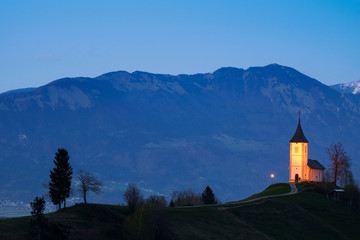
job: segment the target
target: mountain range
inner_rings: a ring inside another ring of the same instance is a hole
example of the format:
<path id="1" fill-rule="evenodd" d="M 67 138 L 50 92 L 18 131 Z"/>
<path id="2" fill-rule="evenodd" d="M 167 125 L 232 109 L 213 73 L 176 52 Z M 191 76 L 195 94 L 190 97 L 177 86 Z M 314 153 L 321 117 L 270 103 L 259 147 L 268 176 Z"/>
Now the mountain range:
<path id="1" fill-rule="evenodd" d="M 271 183 L 270 174 L 275 173 L 275 182 L 288 182 L 289 142 L 296 129 L 300 109 L 303 132 L 309 141 L 309 158 L 316 159 L 326 167 L 330 164 L 325 150 L 333 143 L 341 141 L 353 161 L 353 171 L 357 178 L 360 174 L 360 151 L 358 144 L 360 133 L 360 96 L 342 85 L 328 86 L 289 67 L 273 64 L 267 66 L 244 69 L 228 67 L 219 69 L 212 73 L 188 75 L 171 75 L 121 71 L 108 73 L 95 78 L 80 77 L 59 79 L 39 88 L 0 94 L 0 200 L 29 202 L 36 196 L 47 192 L 41 185 L 49 180 L 49 172 L 52 168 L 54 155 L 58 147 L 65 147 L 69 152 L 74 170 L 83 169 L 92 173 L 104 182 L 104 194 L 99 197 L 93 196 L 93 201 L 116 203 L 122 202 L 122 192 L 128 183 L 136 183 L 146 194 L 157 193 L 170 197 L 173 190 L 183 190 L 190 187 L 199 193 L 209 184 L 221 201 L 237 200 L 262 189 Z"/>

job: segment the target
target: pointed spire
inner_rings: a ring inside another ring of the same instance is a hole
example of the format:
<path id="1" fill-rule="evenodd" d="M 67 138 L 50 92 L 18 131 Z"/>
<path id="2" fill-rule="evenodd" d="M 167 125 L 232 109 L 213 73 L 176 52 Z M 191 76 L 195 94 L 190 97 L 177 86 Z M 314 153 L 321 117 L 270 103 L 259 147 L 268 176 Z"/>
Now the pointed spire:
<path id="1" fill-rule="evenodd" d="M 296 131 L 294 135 L 290 141 L 291 142 L 303 142 L 308 143 L 308 141 L 305 136 L 302 130 L 301 124 L 300 121 L 300 115 L 301 113 L 299 109 L 299 120 L 298 125 Z"/>

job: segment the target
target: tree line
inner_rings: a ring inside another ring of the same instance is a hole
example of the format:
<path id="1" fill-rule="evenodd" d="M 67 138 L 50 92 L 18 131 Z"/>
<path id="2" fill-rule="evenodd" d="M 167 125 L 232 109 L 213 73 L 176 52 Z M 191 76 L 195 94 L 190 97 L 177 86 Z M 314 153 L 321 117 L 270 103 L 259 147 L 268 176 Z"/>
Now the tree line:
<path id="1" fill-rule="evenodd" d="M 135 184 L 129 184 L 123 195 L 124 200 L 126 203 L 131 214 L 141 207 L 145 206 L 158 207 L 162 207 L 189 206 L 219 204 L 220 202 L 217 198 L 212 189 L 208 185 L 202 193 L 197 193 L 190 189 L 182 191 L 173 191 L 170 203 L 168 204 L 164 196 L 162 195 L 150 195 L 146 200 L 139 189 Z"/>
<path id="2" fill-rule="evenodd" d="M 125 230 L 126 236 L 129 239 L 155 239 L 159 240 L 164 239 L 172 239 L 173 234 L 170 229 L 171 219 L 167 217 L 167 211 L 165 211 L 165 207 L 186 206 L 190 206 L 214 204 L 220 203 L 216 196 L 210 187 L 208 185 L 202 193 L 197 193 L 190 189 L 182 191 L 174 191 L 169 204 L 168 203 L 163 195 L 151 195 L 145 199 L 139 188 L 134 184 L 129 184 L 123 196 L 128 208 L 129 213 L 123 225 Z"/>

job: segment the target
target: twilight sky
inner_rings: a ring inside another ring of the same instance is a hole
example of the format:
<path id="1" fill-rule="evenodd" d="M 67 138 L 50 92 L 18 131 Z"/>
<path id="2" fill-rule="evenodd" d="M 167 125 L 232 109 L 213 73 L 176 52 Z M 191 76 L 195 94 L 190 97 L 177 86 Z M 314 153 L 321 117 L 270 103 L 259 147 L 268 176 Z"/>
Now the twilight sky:
<path id="1" fill-rule="evenodd" d="M 18 88 L 37 87 L 59 78 L 80 76 L 93 77 L 111 71 L 123 70 L 131 72 L 136 70 L 171 74 L 212 72 L 221 67 L 229 66 L 245 68 L 276 63 L 292 67 L 326 84 L 354 81 L 360 79 L 360 0 L 223 0 L 163 0 L 102 0 L 0 0 L 0 92 Z"/>

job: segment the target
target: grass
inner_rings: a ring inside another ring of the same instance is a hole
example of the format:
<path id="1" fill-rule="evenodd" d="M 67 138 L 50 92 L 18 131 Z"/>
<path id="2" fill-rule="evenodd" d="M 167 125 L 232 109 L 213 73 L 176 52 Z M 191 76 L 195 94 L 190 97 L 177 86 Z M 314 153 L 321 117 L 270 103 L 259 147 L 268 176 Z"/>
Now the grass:
<path id="1" fill-rule="evenodd" d="M 245 200 L 249 200 L 261 197 L 270 196 L 281 194 L 289 193 L 291 190 L 290 185 L 287 183 L 277 183 L 271 185 L 262 192 L 255 194 L 245 199 Z"/>
<path id="2" fill-rule="evenodd" d="M 66 231 L 68 231 L 70 235 L 70 239 L 101 239 L 106 236 L 110 239 L 121 239 L 123 234 L 122 229 L 122 224 L 126 218 L 127 208 L 121 206 L 94 204 L 77 204 L 79 205 L 72 206 L 53 213 L 45 214 L 48 221 L 60 226 L 65 226 Z M 0 239 L 30 239 L 37 235 L 37 227 L 31 225 L 31 221 L 35 221 L 35 217 L 28 217 L 12 218 L 4 219 L 0 219 Z"/>
<path id="3" fill-rule="evenodd" d="M 202 207 L 200 208 L 181 208 L 169 209 L 168 213 L 170 217 L 171 221 L 170 223 L 174 239 L 188 240 L 193 239 L 215 240 L 220 239 L 264 239 L 265 235 L 250 226 L 244 221 L 239 220 L 239 219 L 227 210 L 220 210 L 216 207 Z"/>
<path id="4" fill-rule="evenodd" d="M 174 234 L 176 238 L 185 240 L 190 239 L 357 239 L 360 234 L 360 229 L 358 225 L 360 222 L 360 212 L 352 208 L 341 202 L 337 202 L 328 199 L 323 195 L 316 193 L 314 189 L 316 185 L 306 185 L 303 192 L 297 194 L 260 200 L 252 203 L 241 203 L 241 201 L 214 207 L 190 208 L 186 209 L 178 208 L 168 212 L 172 215 L 172 223 Z M 289 184 L 277 184 L 271 186 L 261 193 L 253 195 L 250 199 L 257 197 L 270 196 L 290 192 Z"/>
<path id="5" fill-rule="evenodd" d="M 31 217 L 21 217 L 19 218 L 14 218 L 0 219 L 0 239 L 6 239 L 10 240 L 15 239 L 26 239 L 30 237 L 28 236 L 36 233 L 36 231 L 31 227 L 30 222 Z"/>
<path id="6" fill-rule="evenodd" d="M 359 239 L 360 233 L 360 210 L 349 207 L 346 203 L 333 201 L 328 199 L 323 195 L 311 192 L 303 192 L 299 194 L 286 197 L 287 201 L 297 205 L 323 221 L 333 228 L 338 230 L 350 239 Z"/>
<path id="7" fill-rule="evenodd" d="M 360 234 L 360 212 L 341 202 L 335 202 L 312 190 L 310 185 L 305 185 L 302 192 L 292 195 L 263 199 L 250 203 L 237 203 L 212 206 L 184 208 L 166 208 L 161 216 L 162 224 L 166 225 L 170 238 L 178 240 L 203 239 L 308 239 L 357 239 Z M 145 216 L 150 216 L 149 212 L 138 215 L 139 219 L 135 217 L 130 221 L 125 207 L 109 205 L 86 204 L 80 204 L 57 212 L 45 215 L 49 220 L 58 223 L 68 226 L 70 234 L 68 239 L 128 239 L 126 222 L 136 234 L 139 229 L 139 221 L 143 220 L 143 228 L 153 229 L 145 226 L 151 224 L 155 226 L 160 224 L 156 217 L 144 222 Z M 0 219 L 0 239 L 27 239 L 32 234 L 37 232 L 30 225 L 30 217 L 9 219 Z M 288 184 L 274 184 L 261 193 L 252 196 L 270 196 L 289 192 Z M 148 239 L 156 239 L 154 236 L 144 235 Z"/>
<path id="8" fill-rule="evenodd" d="M 329 212 L 329 201 L 333 202 L 332 201 L 324 198 L 315 194 L 308 195 L 303 193 L 300 193 L 295 195 L 278 198 L 267 199 L 257 205 L 253 205 L 229 209 L 229 211 L 237 216 L 241 219 L 246 219 L 247 223 L 270 238 L 279 239 L 348 239 L 346 238 L 355 239 L 350 237 L 354 234 L 360 234 L 360 232 L 354 227 L 351 232 L 346 233 L 342 227 L 330 225 L 327 217 L 333 214 L 333 212 Z M 318 209 L 318 205 L 314 199 L 320 200 L 320 208 L 324 215 L 319 215 L 318 212 L 314 212 L 310 210 Z M 294 202 L 303 203 L 301 199 L 306 199 L 307 205 L 297 204 Z M 353 217 L 359 221 L 360 221 L 360 214 L 354 214 Z M 321 206 L 326 202 L 325 206 Z"/>

